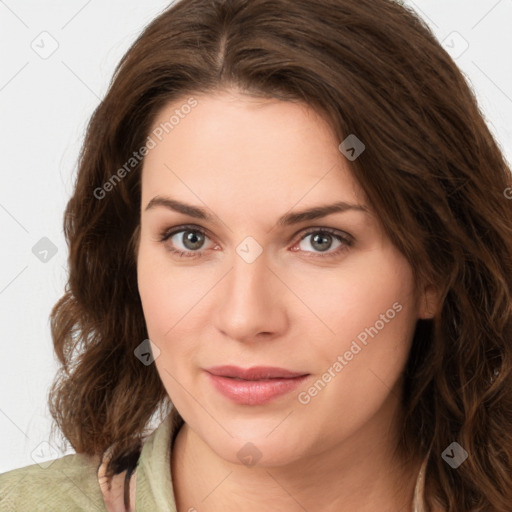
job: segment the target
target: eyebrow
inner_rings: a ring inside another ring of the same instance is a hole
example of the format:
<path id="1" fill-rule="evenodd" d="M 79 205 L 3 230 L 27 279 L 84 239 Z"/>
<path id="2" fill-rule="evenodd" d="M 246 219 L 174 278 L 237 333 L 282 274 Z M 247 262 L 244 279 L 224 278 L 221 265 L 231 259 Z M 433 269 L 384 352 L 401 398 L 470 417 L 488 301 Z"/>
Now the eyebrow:
<path id="1" fill-rule="evenodd" d="M 318 219 L 331 214 L 353 210 L 365 213 L 369 213 L 368 207 L 362 205 L 341 201 L 331 204 L 318 206 L 296 212 L 286 213 L 278 219 L 277 225 L 283 226 L 287 226 L 306 221 Z M 150 200 L 145 209 L 147 211 L 159 206 L 199 219 L 214 223 L 216 222 L 214 216 L 210 215 L 205 209 L 178 201 L 168 197 L 156 196 Z"/>

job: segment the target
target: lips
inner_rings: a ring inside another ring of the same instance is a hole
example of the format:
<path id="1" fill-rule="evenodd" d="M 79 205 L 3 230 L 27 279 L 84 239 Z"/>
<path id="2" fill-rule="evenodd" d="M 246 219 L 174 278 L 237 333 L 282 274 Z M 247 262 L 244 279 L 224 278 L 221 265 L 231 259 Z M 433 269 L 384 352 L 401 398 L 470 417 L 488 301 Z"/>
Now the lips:
<path id="1" fill-rule="evenodd" d="M 259 366 L 246 369 L 230 365 L 226 366 L 218 366 L 210 368 L 206 370 L 213 375 L 244 380 L 253 381 L 272 379 L 284 379 L 300 377 L 308 374 L 304 372 L 294 372 L 286 369 L 275 367 L 269 367 Z"/>
<path id="2" fill-rule="evenodd" d="M 299 386 L 308 378 L 309 374 L 301 372 L 296 372 L 281 368 L 260 366 L 246 369 L 234 366 L 218 366 L 206 369 L 206 374 L 214 388 L 223 396 L 236 404 L 253 406 L 265 404 L 274 400 L 281 396 L 288 394 Z"/>

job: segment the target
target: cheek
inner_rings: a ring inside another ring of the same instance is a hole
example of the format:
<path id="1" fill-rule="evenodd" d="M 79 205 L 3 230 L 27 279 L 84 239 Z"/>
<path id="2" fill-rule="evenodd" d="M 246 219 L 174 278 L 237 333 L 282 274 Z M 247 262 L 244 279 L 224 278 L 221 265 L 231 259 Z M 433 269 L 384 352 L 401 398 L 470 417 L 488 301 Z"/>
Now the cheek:
<path id="1" fill-rule="evenodd" d="M 330 409 L 329 421 L 336 421 L 350 429 L 362 423 L 379 409 L 397 382 L 406 363 L 417 319 L 413 285 L 412 272 L 407 262 L 394 252 L 376 252 L 358 260 L 350 269 L 345 268 L 329 279 L 317 281 L 318 287 L 309 288 L 308 304 L 328 326 L 330 331 L 311 315 L 309 332 L 314 333 L 313 326 L 327 334 L 323 336 L 310 336 L 316 346 L 311 351 L 311 357 L 318 377 L 311 387 L 303 390 L 302 402 L 312 417 L 322 418 L 321 410 Z M 304 282 L 301 287 L 304 294 L 306 289 Z"/>
<path id="2" fill-rule="evenodd" d="M 198 317 L 201 313 L 201 301 L 211 286 L 204 277 L 200 277 L 198 271 L 194 272 L 193 267 L 178 266 L 170 261 L 165 251 L 158 247 L 153 247 L 148 243 L 141 243 L 138 256 L 137 269 L 138 286 L 149 338 L 160 349 L 160 355 L 155 361 L 159 373 L 169 394 L 176 382 L 171 376 L 184 380 L 184 365 L 179 362 L 192 361 L 197 357 L 197 347 L 194 340 L 198 339 L 198 326 L 205 325 L 207 319 Z"/>
<path id="3" fill-rule="evenodd" d="M 137 264 L 137 274 L 139 294 L 141 299 L 146 323 L 150 338 L 162 330 L 169 305 L 169 299 L 173 296 L 169 293 L 170 289 L 166 282 L 160 263 L 146 244 L 141 243 Z"/>
<path id="4" fill-rule="evenodd" d="M 349 342 L 360 333 L 376 323 L 379 331 L 393 332 L 393 336 L 415 323 L 415 305 L 412 272 L 406 260 L 389 247 L 388 249 L 370 251 L 341 265 L 337 268 L 310 271 L 301 273 L 300 278 L 289 276 L 290 282 L 294 281 L 294 292 L 307 307 L 313 313 L 295 318 L 298 323 L 308 322 L 312 331 L 314 327 L 320 335 L 316 337 L 324 343 L 330 340 L 338 349 L 342 349 L 344 340 Z"/>
<path id="5" fill-rule="evenodd" d="M 173 342 L 183 324 L 180 320 L 186 312 L 184 307 L 188 301 L 186 297 L 191 288 L 180 287 L 179 274 L 173 275 L 168 264 L 156 249 L 150 247 L 142 242 L 139 249 L 137 264 L 137 275 L 139 292 L 149 339 L 158 347 L 159 353 L 154 362 L 155 366 L 169 397 L 175 402 L 176 399 L 182 407 L 186 405 L 185 397 L 181 397 L 180 386 L 176 383 L 184 380 L 179 371 L 180 365 L 175 363 L 184 359 L 186 348 L 183 343 L 177 343 Z"/>
<path id="6" fill-rule="evenodd" d="M 151 247 L 150 243 L 142 242 L 139 251 L 137 265 L 137 271 L 138 287 L 144 312 L 148 333 L 158 339 L 163 340 L 166 335 L 170 335 L 175 326 L 191 307 L 195 298 L 197 303 L 199 293 L 197 289 L 198 283 L 194 282 L 194 278 L 182 269 L 174 268 L 164 250 L 158 247 Z"/>

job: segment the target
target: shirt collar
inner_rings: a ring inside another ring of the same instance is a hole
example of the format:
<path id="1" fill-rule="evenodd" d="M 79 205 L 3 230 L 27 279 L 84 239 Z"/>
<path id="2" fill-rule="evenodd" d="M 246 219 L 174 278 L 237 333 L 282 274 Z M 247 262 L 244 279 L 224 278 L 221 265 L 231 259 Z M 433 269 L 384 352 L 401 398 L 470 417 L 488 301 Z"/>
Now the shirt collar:
<path id="1" fill-rule="evenodd" d="M 131 508 L 129 512 L 136 510 L 151 510 L 157 512 L 177 512 L 171 473 L 171 451 L 174 440 L 184 422 L 174 407 L 161 424 L 148 436 L 143 444 L 137 467 L 131 476 L 129 488 Z M 109 512 L 126 512 L 124 505 L 124 499 L 126 471 L 120 474 L 115 475 L 110 489 L 107 488 L 103 475 L 106 464 L 106 459 L 98 469 L 98 480 Z M 421 512 L 425 511 L 424 496 L 424 487 L 426 467 L 428 459 L 428 454 L 422 465 L 415 486 L 413 512 Z M 135 509 L 133 505 L 135 495 Z"/>
<path id="2" fill-rule="evenodd" d="M 137 510 L 149 510 L 157 512 L 176 512 L 176 506 L 170 469 L 171 453 L 172 444 L 183 422 L 183 421 L 174 407 L 161 424 L 145 439 L 138 462 L 137 466 L 131 476 L 127 490 L 130 496 L 130 512 Z M 97 475 L 106 507 L 109 512 L 127 512 L 124 506 L 125 484 L 127 471 L 114 475 L 109 489 L 104 474 L 109 455 L 108 450 L 98 470 Z"/>

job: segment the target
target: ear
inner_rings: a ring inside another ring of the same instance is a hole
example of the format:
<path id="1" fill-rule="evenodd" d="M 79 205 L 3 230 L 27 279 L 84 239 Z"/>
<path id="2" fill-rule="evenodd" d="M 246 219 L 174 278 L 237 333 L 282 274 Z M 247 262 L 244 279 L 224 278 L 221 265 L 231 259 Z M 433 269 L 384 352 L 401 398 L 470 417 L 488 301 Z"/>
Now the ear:
<path id="1" fill-rule="evenodd" d="M 430 283 L 422 288 L 420 295 L 418 309 L 418 318 L 425 319 L 432 319 L 440 309 L 440 290 Z"/>

